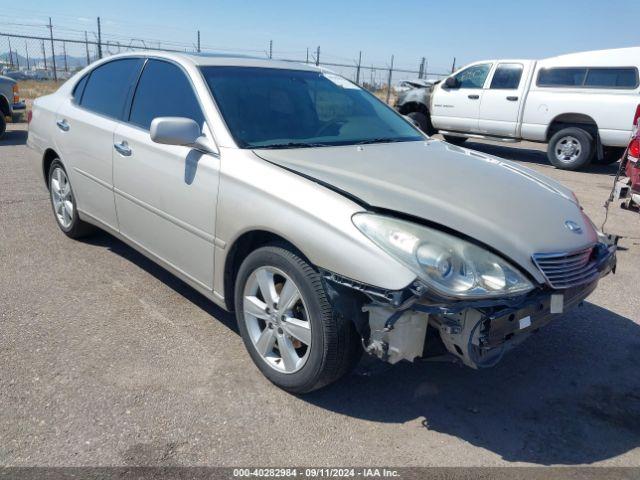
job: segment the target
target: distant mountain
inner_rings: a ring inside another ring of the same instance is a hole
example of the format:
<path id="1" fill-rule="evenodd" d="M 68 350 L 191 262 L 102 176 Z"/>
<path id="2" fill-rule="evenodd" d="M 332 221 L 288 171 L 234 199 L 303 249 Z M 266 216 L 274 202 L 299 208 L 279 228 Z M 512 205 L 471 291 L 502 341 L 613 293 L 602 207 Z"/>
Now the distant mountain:
<path id="1" fill-rule="evenodd" d="M 70 70 L 74 70 L 86 66 L 86 57 L 79 57 L 67 55 L 67 68 Z M 27 67 L 27 57 L 13 52 L 13 64 L 15 69 L 19 65 L 21 69 Z M 29 56 L 29 64 L 32 69 L 36 65 L 40 68 L 44 67 L 43 57 L 33 57 Z M 63 70 L 65 64 L 64 55 L 55 54 L 55 59 L 57 70 Z M 11 63 L 9 57 L 9 52 L 0 53 L 0 63 L 8 64 Z M 52 57 L 49 55 L 46 59 L 47 67 L 51 69 L 52 63 Z"/>

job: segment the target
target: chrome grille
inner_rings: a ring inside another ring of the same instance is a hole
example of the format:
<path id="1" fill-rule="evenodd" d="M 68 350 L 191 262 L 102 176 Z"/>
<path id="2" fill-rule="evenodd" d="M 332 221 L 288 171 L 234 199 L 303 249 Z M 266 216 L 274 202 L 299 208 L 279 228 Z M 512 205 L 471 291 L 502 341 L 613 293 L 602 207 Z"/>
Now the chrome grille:
<path id="1" fill-rule="evenodd" d="M 533 261 L 540 270 L 551 287 L 558 289 L 565 289 L 588 282 L 596 278 L 598 274 L 596 263 L 592 260 L 593 248 L 591 247 L 586 249 L 574 252 L 566 253 L 555 253 L 533 254 Z"/>

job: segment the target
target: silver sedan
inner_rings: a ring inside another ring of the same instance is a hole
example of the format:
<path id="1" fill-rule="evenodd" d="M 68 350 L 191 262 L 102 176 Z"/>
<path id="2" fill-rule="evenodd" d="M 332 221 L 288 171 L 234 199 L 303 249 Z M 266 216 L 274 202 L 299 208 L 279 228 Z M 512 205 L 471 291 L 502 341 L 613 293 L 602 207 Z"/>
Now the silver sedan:
<path id="1" fill-rule="evenodd" d="M 585 216 L 572 192 L 556 182 L 523 167 L 427 137 L 396 112 L 353 83 L 333 73 L 310 66 L 264 60 L 145 52 L 113 56 L 95 63 L 75 75 L 55 93 L 35 100 L 28 140 L 50 193 L 55 219 L 64 234 L 77 239 L 100 227 L 154 260 L 223 308 L 234 311 L 246 347 L 257 367 L 275 384 L 294 393 L 305 393 L 335 381 L 350 370 L 364 351 L 390 363 L 445 355 L 472 368 L 491 366 L 501 359 L 505 351 L 567 309 L 584 299 L 615 265 L 615 248 Z"/>

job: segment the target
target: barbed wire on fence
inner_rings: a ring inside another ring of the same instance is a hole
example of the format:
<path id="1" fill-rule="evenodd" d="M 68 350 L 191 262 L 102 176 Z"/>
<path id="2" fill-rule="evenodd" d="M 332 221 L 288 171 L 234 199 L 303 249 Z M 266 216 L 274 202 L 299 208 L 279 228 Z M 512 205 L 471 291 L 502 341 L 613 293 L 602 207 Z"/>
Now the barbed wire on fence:
<path id="1" fill-rule="evenodd" d="M 124 52 L 156 50 L 179 53 L 188 52 L 236 54 L 270 58 L 288 62 L 312 64 L 330 69 L 371 90 L 387 89 L 387 102 L 394 83 L 410 79 L 441 79 L 449 72 L 431 72 L 426 57 L 420 58 L 416 69 L 394 66 L 394 55 L 391 56 L 389 64 L 382 65 L 365 62 L 362 50 L 350 63 L 347 57 L 325 54 L 319 46 L 298 51 L 276 51 L 271 40 L 266 49 L 229 48 L 201 44 L 200 31 L 196 31 L 196 41 L 192 43 L 143 38 L 118 34 L 105 35 L 98 16 L 95 31 L 64 27 L 59 28 L 66 36 L 59 37 L 50 17 L 48 24 L 29 22 L 0 22 L 0 71 L 19 80 L 64 80 L 80 69 L 100 58 Z M 20 33 L 27 27 L 43 29 L 43 34 Z"/>

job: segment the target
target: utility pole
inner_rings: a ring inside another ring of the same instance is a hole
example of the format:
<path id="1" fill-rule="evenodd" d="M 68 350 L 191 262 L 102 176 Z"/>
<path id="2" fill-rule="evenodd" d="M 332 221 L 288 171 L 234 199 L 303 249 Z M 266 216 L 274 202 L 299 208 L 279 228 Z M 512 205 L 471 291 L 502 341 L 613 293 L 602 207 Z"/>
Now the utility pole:
<path id="1" fill-rule="evenodd" d="M 97 21 L 98 37 L 97 42 L 98 40 L 98 58 L 101 59 L 102 57 L 102 51 L 101 32 L 101 24 L 100 17 L 97 17 Z"/>
<path id="2" fill-rule="evenodd" d="M 272 59 L 273 55 L 273 40 L 270 40 L 269 43 L 269 59 Z"/>
<path id="3" fill-rule="evenodd" d="M 54 42 L 53 38 L 53 34 L 51 17 L 49 17 L 49 25 L 50 35 L 51 45 L 52 57 L 53 71 L 54 81 L 57 81 L 56 63 L 55 58 Z"/>
<path id="4" fill-rule="evenodd" d="M 44 68 L 45 70 L 47 69 L 46 52 L 44 40 L 43 39 L 41 44 L 42 48 L 42 52 L 44 64 Z"/>
<path id="5" fill-rule="evenodd" d="M 309 49 L 307 46 L 306 51 L 306 62 L 308 65 L 309 61 Z"/>
<path id="6" fill-rule="evenodd" d="M 362 55 L 362 51 L 359 51 L 358 64 L 357 63 L 356 78 L 356 84 L 358 84 L 359 86 L 360 80 L 361 63 Z"/>
<path id="7" fill-rule="evenodd" d="M 391 62 L 389 70 L 388 81 L 388 89 L 386 97 L 386 102 L 388 105 L 390 100 L 391 88 L 392 75 L 393 69 L 394 57 L 392 54 L 391 58 Z"/>
<path id="8" fill-rule="evenodd" d="M 27 66 L 27 70 L 31 69 L 30 68 L 29 53 L 27 45 L 27 41 L 25 39 L 25 50 Z"/>
<path id="9" fill-rule="evenodd" d="M 11 43 L 11 39 L 10 37 L 6 37 L 8 38 L 9 56 L 9 60 L 10 68 L 13 68 L 13 55 Z"/>
<path id="10" fill-rule="evenodd" d="M 63 48 L 64 62 L 64 66 L 65 72 L 68 72 L 67 56 L 66 51 L 66 42 L 63 41 Z"/>
<path id="11" fill-rule="evenodd" d="M 85 45 L 86 55 L 87 65 L 91 64 L 90 59 L 89 48 L 88 41 L 87 32 L 85 29 L 84 33 L 85 39 Z"/>
<path id="12" fill-rule="evenodd" d="M 200 53 L 201 51 L 201 39 L 200 30 L 198 30 L 197 33 L 197 52 Z"/>
<path id="13" fill-rule="evenodd" d="M 456 59 L 454 56 L 451 72 L 453 73 L 455 71 L 456 67 Z"/>
<path id="14" fill-rule="evenodd" d="M 320 64 L 320 46 L 317 47 L 316 56 L 316 66 L 319 66 Z"/>
<path id="15" fill-rule="evenodd" d="M 419 79 L 423 79 L 424 77 L 425 58 L 426 57 L 422 57 L 419 68 Z"/>

